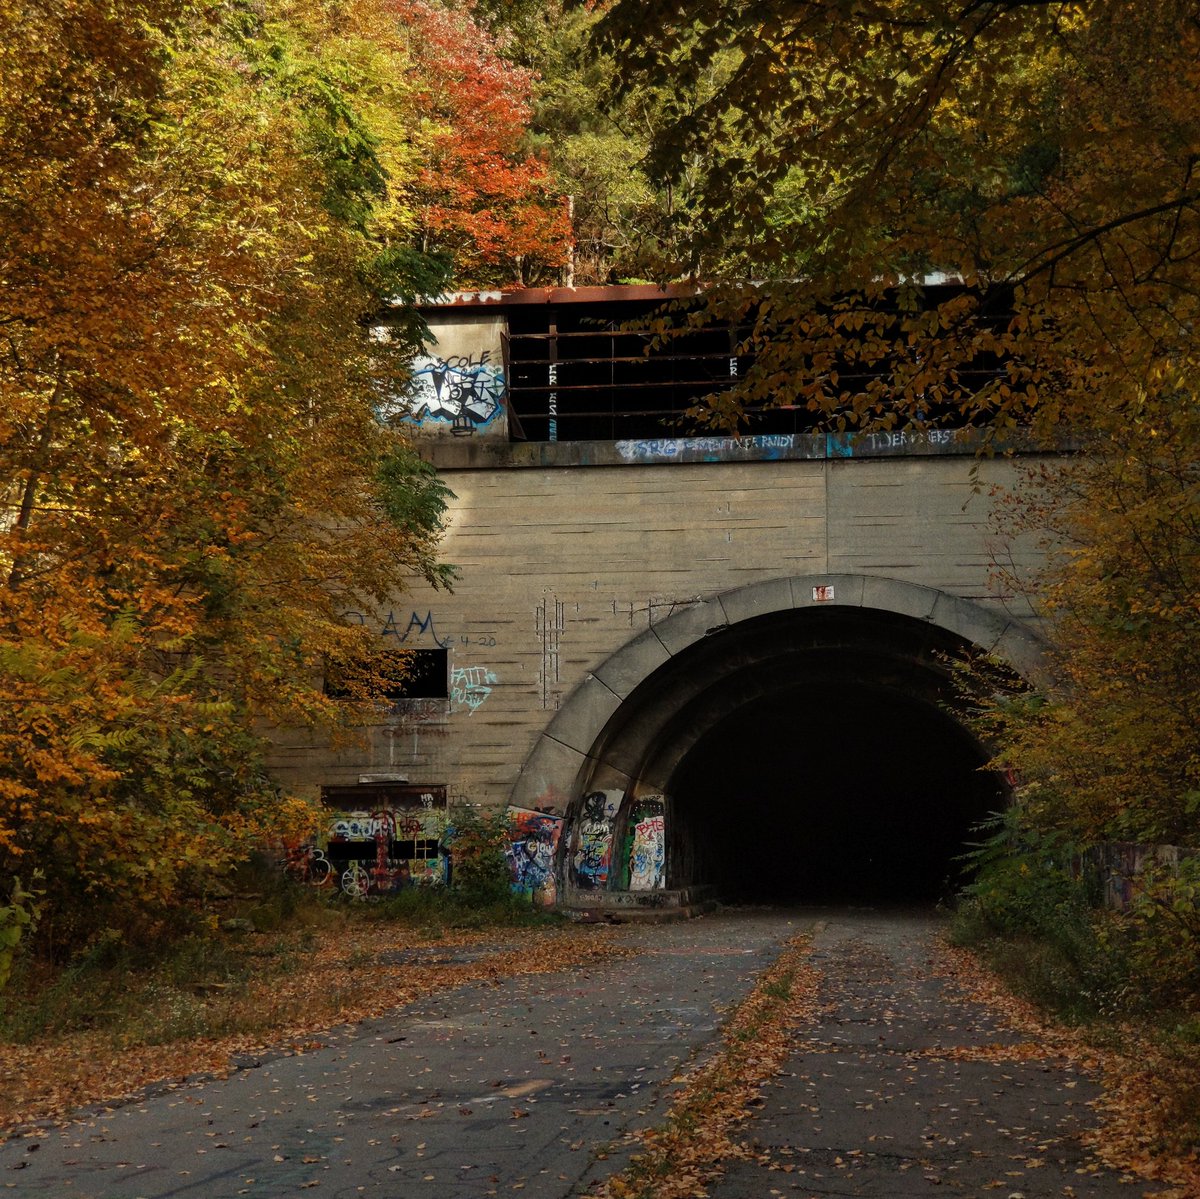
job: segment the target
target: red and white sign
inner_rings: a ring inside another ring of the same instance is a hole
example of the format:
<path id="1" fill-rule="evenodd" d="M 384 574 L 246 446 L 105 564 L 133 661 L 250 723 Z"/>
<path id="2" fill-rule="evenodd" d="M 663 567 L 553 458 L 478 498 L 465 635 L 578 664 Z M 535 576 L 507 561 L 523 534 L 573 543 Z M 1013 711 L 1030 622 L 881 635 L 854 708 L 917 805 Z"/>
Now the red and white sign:
<path id="1" fill-rule="evenodd" d="M 812 598 L 814 602 L 833 602 L 835 599 L 835 589 L 833 585 L 821 585 L 812 587 Z"/>

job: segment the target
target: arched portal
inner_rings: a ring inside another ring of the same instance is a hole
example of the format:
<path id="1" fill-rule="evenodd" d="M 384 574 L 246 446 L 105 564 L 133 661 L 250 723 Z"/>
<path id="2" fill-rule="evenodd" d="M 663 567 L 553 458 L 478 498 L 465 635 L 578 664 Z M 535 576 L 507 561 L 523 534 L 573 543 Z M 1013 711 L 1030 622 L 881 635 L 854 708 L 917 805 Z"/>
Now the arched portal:
<path id="1" fill-rule="evenodd" d="M 674 614 L 616 652 L 576 689 L 531 753 L 513 797 L 518 806 L 560 805 L 571 819 L 561 865 L 566 893 L 669 889 L 714 882 L 729 899 L 860 900 L 931 898 L 944 888 L 970 827 L 1003 802 L 998 780 L 979 771 L 986 753 L 955 716 L 950 662 L 970 652 L 988 652 L 1031 680 L 1043 681 L 1043 645 L 1026 626 L 982 604 L 892 579 L 867 576 L 825 576 L 779 580 L 731 592 Z"/>

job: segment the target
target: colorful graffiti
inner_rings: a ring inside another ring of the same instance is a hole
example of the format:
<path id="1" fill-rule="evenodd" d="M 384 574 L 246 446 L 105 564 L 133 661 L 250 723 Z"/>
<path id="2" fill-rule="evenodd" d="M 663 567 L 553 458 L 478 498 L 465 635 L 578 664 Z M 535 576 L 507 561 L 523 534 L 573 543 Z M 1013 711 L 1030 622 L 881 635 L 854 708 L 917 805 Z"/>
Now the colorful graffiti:
<path id="1" fill-rule="evenodd" d="M 331 886 L 335 880 L 335 873 L 331 864 L 326 858 L 323 851 L 311 842 L 305 842 L 285 846 L 284 856 L 281 863 L 287 876 L 299 883 L 316 887 Z"/>
<path id="2" fill-rule="evenodd" d="M 611 864 L 614 829 L 623 794 L 618 790 L 592 792 L 583 798 L 572 858 L 572 873 L 575 884 L 581 889 L 600 890 L 606 887 Z"/>
<path id="3" fill-rule="evenodd" d="M 495 673 L 482 667 L 456 667 L 451 670 L 450 681 L 450 697 L 452 710 L 466 710 L 473 714 L 490 696 L 493 686 L 499 681 Z"/>
<path id="4" fill-rule="evenodd" d="M 513 892 L 527 895 L 539 906 L 551 906 L 557 901 L 557 886 L 555 874 L 555 860 L 564 822 L 562 817 L 531 810 L 509 807 L 508 814 L 510 825 L 509 843 L 506 854 L 512 877 Z"/>
<path id="5" fill-rule="evenodd" d="M 504 371 L 490 363 L 490 351 L 483 351 L 477 359 L 471 356 L 455 356 L 445 359 L 428 356 L 420 356 L 413 362 L 412 377 L 406 401 L 406 419 L 421 426 L 428 419 L 449 423 L 453 435 L 468 436 L 491 423 L 501 413 L 505 387 Z"/>
<path id="6" fill-rule="evenodd" d="M 446 799 L 431 792 L 423 792 L 393 806 L 370 811 L 334 811 L 319 841 L 288 847 L 282 863 L 286 872 L 298 881 L 314 886 L 335 886 L 353 899 L 392 893 L 409 887 L 442 885 L 450 881 Z"/>
<path id="7" fill-rule="evenodd" d="M 726 437 L 663 438 L 615 441 L 614 447 L 621 461 L 633 463 L 675 463 L 756 460 L 802 460 L 886 456 L 950 452 L 975 443 L 970 431 L 933 429 L 920 431 L 832 432 L 824 434 L 775 434 Z"/>
<path id="8" fill-rule="evenodd" d="M 630 814 L 629 889 L 635 891 L 657 890 L 665 886 L 665 824 L 664 803 L 661 796 L 641 798 L 634 804 Z"/>
<path id="9" fill-rule="evenodd" d="M 734 438 L 725 437 L 671 438 L 636 440 L 619 440 L 614 444 L 622 461 L 642 463 L 682 461 L 693 462 L 713 462 L 746 459 L 776 460 L 793 456 L 802 445 L 802 439 L 790 434 L 778 435 L 759 435 Z"/>

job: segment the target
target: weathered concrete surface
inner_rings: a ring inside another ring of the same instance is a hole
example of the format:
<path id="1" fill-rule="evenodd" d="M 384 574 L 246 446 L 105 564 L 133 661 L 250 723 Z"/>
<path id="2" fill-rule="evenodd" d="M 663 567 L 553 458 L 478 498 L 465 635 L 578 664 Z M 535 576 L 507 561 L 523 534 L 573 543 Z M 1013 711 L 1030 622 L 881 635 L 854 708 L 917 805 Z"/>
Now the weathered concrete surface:
<path id="1" fill-rule="evenodd" d="M 1020 1040 L 995 1015 L 957 997 L 931 972 L 933 921 L 927 917 L 758 911 L 729 912 L 684 924 L 600 931 L 632 946 L 637 955 L 581 970 L 464 988 L 378 1020 L 333 1032 L 320 1050 L 254 1064 L 229 1079 L 168 1091 L 108 1112 L 85 1115 L 36 1141 L 17 1138 L 0 1148 L 0 1185 L 19 1196 L 73 1199 L 285 1197 L 429 1196 L 434 1199 L 516 1194 L 554 1199 L 581 1195 L 628 1159 L 629 1143 L 601 1158 L 604 1147 L 663 1119 L 671 1078 L 681 1064 L 712 1048 L 723 1011 L 741 999 L 789 935 L 813 926 L 826 1010 L 796 1032 L 797 1054 L 739 1136 L 759 1144 L 764 1163 L 733 1162 L 712 1191 L 714 1199 L 755 1199 L 767 1195 L 905 1197 L 950 1194 L 1009 1199 L 1116 1199 L 1146 1190 L 1107 1173 L 1090 1175 L 1076 1134 L 1093 1122 L 1094 1083 L 1053 1062 L 958 1060 L 952 1051 Z"/>
<path id="2" fill-rule="evenodd" d="M 692 462 L 683 443 L 627 446 L 628 458 L 612 443 L 513 446 L 477 438 L 447 439 L 444 480 L 454 493 L 442 555 L 463 572 L 452 593 L 416 584 L 382 613 L 346 613 L 378 635 L 380 645 L 447 651 L 451 694 L 445 699 L 401 702 L 367 731 L 366 744 L 333 748 L 306 730 L 279 731 L 272 761 L 281 783 L 310 795 L 321 785 L 354 784 L 360 775 L 399 771 L 415 785 L 446 785 L 453 800 L 560 807 L 593 736 L 616 702 L 664 662 L 719 626 L 774 611 L 813 606 L 812 585 L 837 585 L 834 604 L 909 613 L 1006 652 L 1020 669 L 1030 657 L 1020 635 L 1036 629 L 1026 602 L 1000 593 L 990 575 L 997 554 L 1020 569 L 1037 567 L 1042 558 L 1033 538 L 997 545 L 992 525 L 990 487 L 1019 487 L 1020 460 L 976 459 L 971 445 L 913 443 L 895 434 L 878 436 L 846 457 L 840 448 L 798 449 L 798 460 L 744 460 L 741 442 L 703 453 L 730 460 Z M 574 752 L 558 755 L 549 747 L 530 760 L 551 722 L 581 686 L 582 720 L 565 718 L 548 735 Z M 935 619 L 932 607 L 942 593 L 967 604 L 943 603 Z M 475 679 L 487 680 L 464 702 L 464 686 Z"/>
<path id="3" fill-rule="evenodd" d="M 432 1199 L 519 1193 L 534 1198 L 573 1194 L 583 1178 L 606 1174 L 618 1158 L 596 1160 L 597 1149 L 662 1116 L 660 1099 L 675 1069 L 713 1040 L 723 1011 L 740 1000 L 796 927 L 784 916 L 759 911 L 649 928 L 597 930 L 637 947 L 637 956 L 586 969 L 465 988 L 326 1037 L 323 1050 L 266 1061 L 222 1081 L 177 1089 L 104 1113 L 87 1115 L 37 1141 L 16 1139 L 0 1147 L 0 1184 L 22 1196 L 62 1199 L 227 1199 L 240 1195 L 294 1199 L 308 1187 L 317 1199 L 427 1195 Z"/>
<path id="4" fill-rule="evenodd" d="M 1097 1095 L 1094 1081 L 1056 1060 L 1031 1060 L 1018 1049 L 1010 1059 L 980 1060 L 986 1047 L 1013 1045 L 1027 1039 L 1005 1027 L 996 1014 L 966 1000 L 934 972 L 936 922 L 926 915 L 832 913 L 816 928 L 813 961 L 822 973 L 819 1020 L 794 1030 L 798 1049 L 782 1077 L 764 1091 L 766 1102 L 743 1132 L 760 1160 L 730 1163 L 724 1178 L 711 1191 L 712 1199 L 755 1199 L 769 1195 L 895 1199 L 955 1195 L 1012 1199 L 1111 1199 L 1144 1195 L 1148 1184 L 1093 1169 L 1079 1135 L 1097 1121 L 1088 1104 Z"/>

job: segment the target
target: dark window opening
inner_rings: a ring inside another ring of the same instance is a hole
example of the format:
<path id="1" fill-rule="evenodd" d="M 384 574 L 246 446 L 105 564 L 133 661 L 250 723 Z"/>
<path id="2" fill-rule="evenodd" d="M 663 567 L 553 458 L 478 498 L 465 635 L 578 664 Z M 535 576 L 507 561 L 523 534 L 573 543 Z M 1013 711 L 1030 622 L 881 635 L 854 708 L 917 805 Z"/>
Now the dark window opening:
<path id="1" fill-rule="evenodd" d="M 742 352 L 750 327 L 710 319 L 659 341 L 653 324 L 664 319 L 661 299 L 515 305 L 508 309 L 505 357 L 511 435 L 515 440 L 552 441 L 647 439 L 695 436 L 697 432 L 686 411 L 703 397 L 732 388 L 755 366 L 755 356 Z M 750 435 L 779 435 L 812 433 L 825 418 L 801 406 L 748 408 Z M 893 370 L 885 356 L 867 361 L 834 361 L 826 369 L 837 372 L 839 389 L 855 393 Z M 995 356 L 978 352 L 953 367 L 960 386 L 972 394 L 1006 368 Z M 931 403 L 922 416 L 930 427 L 952 428 L 986 421 L 986 414 L 966 415 L 958 403 Z M 897 346 L 902 346 L 899 298 L 890 294 L 868 307 L 883 318 L 883 343 L 894 326 Z M 979 317 L 985 326 L 1001 329 L 1011 317 L 1009 297 L 997 294 Z M 959 285 L 938 285 L 924 288 L 924 304 L 931 309 L 962 293 Z M 682 307 L 673 318 L 682 326 L 689 316 Z"/>
<path id="2" fill-rule="evenodd" d="M 727 387 L 747 370 L 751 359 L 737 354 L 738 331 L 729 325 L 709 322 L 654 348 L 651 322 L 660 316 L 660 300 L 516 307 L 509 310 L 506 352 L 509 402 L 514 436 L 536 441 L 604 440 L 687 435 L 684 412 L 701 397 Z"/>
<path id="3" fill-rule="evenodd" d="M 321 802 L 331 815 L 326 857 L 339 868 L 347 862 L 374 860 L 378 852 L 378 839 L 382 834 L 387 840 L 386 857 L 392 860 L 436 862 L 439 856 L 439 838 L 430 834 L 429 816 L 434 816 L 434 825 L 444 824 L 447 812 L 447 788 L 443 785 L 424 785 L 382 781 L 321 787 Z"/>
<path id="4" fill-rule="evenodd" d="M 410 809 L 415 811 L 429 808 L 445 811 L 447 804 L 447 789 L 445 785 L 425 785 L 386 781 L 343 785 L 329 785 L 321 787 L 321 802 L 324 807 L 339 811 L 363 811 L 370 812 L 388 809 Z"/>
<path id="5" fill-rule="evenodd" d="M 404 840 L 395 840 L 391 842 L 390 857 L 401 858 L 408 860 L 435 860 L 438 855 L 438 843 L 437 839 L 419 838 Z"/>
<path id="6" fill-rule="evenodd" d="M 441 647 L 382 651 L 368 662 L 351 662 L 339 668 L 331 667 L 324 681 L 324 694 L 340 699 L 400 701 L 410 699 L 449 698 L 448 650 Z"/>
<path id="7" fill-rule="evenodd" d="M 439 648 L 409 650 L 408 674 L 394 687 L 385 692 L 385 698 L 392 700 L 430 698 L 449 698 L 448 649 Z"/>

